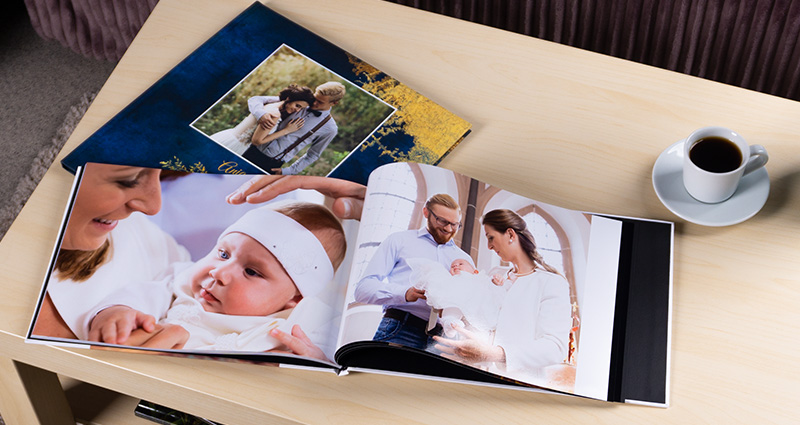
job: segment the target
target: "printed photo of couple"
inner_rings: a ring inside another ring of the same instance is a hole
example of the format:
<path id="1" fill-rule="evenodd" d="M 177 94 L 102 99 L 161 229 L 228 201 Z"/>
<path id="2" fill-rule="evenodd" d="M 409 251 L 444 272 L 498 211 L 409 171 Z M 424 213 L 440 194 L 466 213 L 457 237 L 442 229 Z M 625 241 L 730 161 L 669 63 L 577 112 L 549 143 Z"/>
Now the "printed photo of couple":
<path id="1" fill-rule="evenodd" d="M 286 45 L 282 45 L 227 93 L 190 125 L 217 143 L 270 174 L 326 176 L 394 113 L 395 109 L 378 98 L 332 72 L 308 57 Z"/>
<path id="2" fill-rule="evenodd" d="M 184 350 L 195 352 L 245 352 L 294 354 L 330 363 L 333 355 L 348 267 L 342 265 L 350 236 L 326 204 L 326 197 L 314 190 L 293 190 L 255 203 L 229 202 L 229 198 L 251 180 L 250 176 L 175 173 L 154 169 L 103 164 L 87 164 L 35 320 L 31 336 L 68 341 L 80 340 L 95 345 Z"/>
<path id="3" fill-rule="evenodd" d="M 574 387 L 581 329 L 581 307 L 584 297 L 592 216 L 534 201 L 440 168 L 405 163 L 382 167 L 371 175 L 353 264 L 339 345 L 362 340 L 370 340 L 416 348 L 513 379 L 571 392 Z"/>

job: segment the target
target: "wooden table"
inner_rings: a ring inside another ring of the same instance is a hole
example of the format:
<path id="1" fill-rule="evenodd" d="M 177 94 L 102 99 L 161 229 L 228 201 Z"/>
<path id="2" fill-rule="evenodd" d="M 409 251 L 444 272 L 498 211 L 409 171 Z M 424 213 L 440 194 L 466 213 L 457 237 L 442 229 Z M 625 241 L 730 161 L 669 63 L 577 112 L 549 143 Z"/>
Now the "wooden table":
<path id="1" fill-rule="evenodd" d="M 539 200 L 573 209 L 677 221 L 671 363 L 671 408 L 665 409 L 607 403 L 571 397 L 368 374 L 339 377 L 330 374 L 233 363 L 31 345 L 22 342 L 35 305 L 72 179 L 56 161 L 0 245 L 2 272 L 0 311 L 0 407 L 7 423 L 32 423 L 38 419 L 43 423 L 69 423 L 73 420 L 55 374 L 72 377 L 127 395 L 126 400 L 145 398 L 225 423 L 517 423 L 521 422 L 638 423 L 777 423 L 797 420 L 796 405 L 800 392 L 800 103 L 678 74 L 375 0 L 339 2 L 280 0 L 267 2 L 272 8 L 353 53 L 473 123 L 473 133 L 441 165 Z M 749 142 L 762 144 L 770 151 L 771 196 L 760 213 L 742 224 L 720 228 L 701 227 L 676 218 L 658 200 L 651 185 L 651 166 L 664 148 L 706 124 L 736 128 Z M 72 149 L 249 4 L 248 0 L 162 0 L 68 142 L 64 152 Z M 112 422 L 132 416 L 128 410 Z"/>

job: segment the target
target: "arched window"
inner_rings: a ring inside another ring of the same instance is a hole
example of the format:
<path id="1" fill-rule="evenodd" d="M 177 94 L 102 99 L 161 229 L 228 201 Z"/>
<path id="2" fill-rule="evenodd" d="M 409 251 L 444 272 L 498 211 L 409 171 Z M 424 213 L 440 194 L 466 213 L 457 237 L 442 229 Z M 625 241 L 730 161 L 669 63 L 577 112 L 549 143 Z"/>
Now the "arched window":
<path id="1" fill-rule="evenodd" d="M 566 276 L 566 272 L 564 268 L 564 256 L 562 252 L 562 244 L 554 228 L 547 221 L 543 216 L 535 212 L 531 211 L 529 213 L 522 215 L 535 239 L 537 245 L 537 249 L 542 256 L 545 262 L 559 271 L 562 275 Z"/>
<path id="2" fill-rule="evenodd" d="M 365 208 L 361 216 L 380 218 L 375 220 L 361 222 L 359 231 L 361 235 L 369 235 L 369 238 L 359 236 L 358 254 L 354 259 L 353 271 L 351 278 L 359 277 L 381 242 L 393 233 L 417 227 L 421 211 L 420 193 L 425 194 L 425 182 L 417 167 L 403 167 L 397 166 L 386 168 L 372 176 L 366 198 L 370 201 L 365 203 Z"/>

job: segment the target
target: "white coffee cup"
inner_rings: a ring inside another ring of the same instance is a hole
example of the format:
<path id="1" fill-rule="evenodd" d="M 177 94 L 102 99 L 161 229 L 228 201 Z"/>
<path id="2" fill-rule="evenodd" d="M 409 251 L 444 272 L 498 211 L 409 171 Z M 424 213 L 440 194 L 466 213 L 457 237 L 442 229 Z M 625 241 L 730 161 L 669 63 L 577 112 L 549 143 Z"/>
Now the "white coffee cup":
<path id="1" fill-rule="evenodd" d="M 742 177 L 764 166 L 768 160 L 768 155 L 764 147 L 760 145 L 748 145 L 740 135 L 732 130 L 722 127 L 704 127 L 695 131 L 687 137 L 684 146 L 683 173 L 683 182 L 686 189 L 693 198 L 705 203 L 718 203 L 726 200 L 734 194 Z"/>

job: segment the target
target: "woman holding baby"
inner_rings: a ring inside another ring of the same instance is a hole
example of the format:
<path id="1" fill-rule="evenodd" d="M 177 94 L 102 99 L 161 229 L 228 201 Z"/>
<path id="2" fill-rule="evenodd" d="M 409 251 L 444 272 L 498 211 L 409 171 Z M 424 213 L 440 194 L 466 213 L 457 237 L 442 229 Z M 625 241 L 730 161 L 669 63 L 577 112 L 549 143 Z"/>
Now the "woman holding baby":
<path id="1" fill-rule="evenodd" d="M 545 263 L 537 249 L 534 239 L 523 218 L 511 210 L 499 209 L 486 213 L 482 221 L 488 242 L 488 248 L 496 252 L 502 260 L 513 265 L 505 277 L 510 285 L 499 314 L 494 340 L 489 343 L 464 327 L 454 326 L 460 335 L 459 339 L 436 337 L 437 347 L 445 357 L 468 363 L 490 363 L 490 371 L 507 376 L 519 378 L 541 378 L 545 367 L 561 363 L 567 356 L 569 334 L 572 321 L 568 283 L 555 269 Z"/>
<path id="2" fill-rule="evenodd" d="M 131 282 L 155 280 L 161 277 L 173 263 L 188 260 L 188 253 L 174 239 L 145 218 L 143 214 L 152 215 L 161 209 L 160 170 L 138 167 L 100 164 L 87 164 L 92 172 L 84 175 L 71 216 L 63 235 L 53 274 L 48 283 L 48 289 L 34 325 L 33 334 L 70 339 L 90 339 L 86 330 L 91 317 L 73 301 L 81 298 L 81 305 L 93 305 L 114 291 Z M 229 197 L 228 201 L 234 204 L 248 202 L 255 203 L 264 202 L 279 194 L 299 188 L 319 188 L 321 192 L 338 199 L 340 218 L 348 218 L 346 212 L 342 215 L 341 205 L 357 205 L 355 213 L 360 214 L 360 201 L 363 197 L 365 187 L 348 182 L 327 182 L 295 176 L 285 178 L 268 178 L 282 176 L 264 176 L 256 178 Z M 176 326 L 160 326 L 145 315 L 134 315 L 129 318 L 132 328 L 142 328 L 124 344 L 173 348 L 181 347 L 188 337 L 185 330 Z M 289 334 L 282 332 L 273 335 L 296 354 L 319 358 L 323 353 L 297 328 Z"/>

